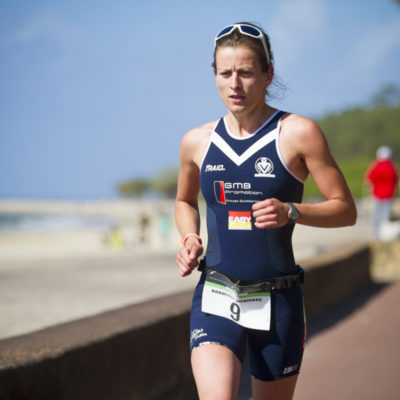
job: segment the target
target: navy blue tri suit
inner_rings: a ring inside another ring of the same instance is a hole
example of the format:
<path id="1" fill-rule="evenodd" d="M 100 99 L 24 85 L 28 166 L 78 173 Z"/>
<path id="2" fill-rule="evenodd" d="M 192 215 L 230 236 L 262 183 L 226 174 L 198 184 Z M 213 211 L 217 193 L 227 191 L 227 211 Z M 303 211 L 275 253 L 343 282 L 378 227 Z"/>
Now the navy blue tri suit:
<path id="1" fill-rule="evenodd" d="M 277 111 L 251 136 L 240 138 L 232 135 L 229 131 L 224 119 L 220 119 L 211 135 L 209 146 L 201 166 L 200 179 L 200 186 L 207 205 L 208 244 L 205 259 L 206 265 L 238 279 L 252 279 L 265 280 L 295 273 L 300 271 L 294 260 L 292 246 L 293 223 L 278 228 L 259 229 L 254 226 L 254 219 L 252 215 L 252 204 L 265 199 L 274 197 L 284 202 L 301 202 L 303 193 L 303 182 L 289 170 L 280 154 L 279 147 L 280 121 L 285 112 Z M 226 318 L 202 312 L 201 305 L 205 274 L 203 272 L 194 294 L 191 317 L 191 349 L 203 344 L 216 343 L 226 346 L 242 361 L 248 344 L 250 371 L 255 378 L 266 381 L 273 380 L 297 374 L 300 368 L 303 352 L 305 333 L 305 323 L 302 291 L 299 286 L 289 289 L 275 290 L 271 291 L 271 325 L 269 331 L 245 328 Z"/>

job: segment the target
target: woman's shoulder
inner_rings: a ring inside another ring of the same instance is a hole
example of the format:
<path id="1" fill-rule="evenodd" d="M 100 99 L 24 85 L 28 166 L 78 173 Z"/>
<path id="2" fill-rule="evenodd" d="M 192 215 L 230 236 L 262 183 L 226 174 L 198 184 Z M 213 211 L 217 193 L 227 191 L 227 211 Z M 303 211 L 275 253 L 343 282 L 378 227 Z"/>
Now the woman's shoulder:
<path id="1" fill-rule="evenodd" d="M 187 145 L 189 146 L 193 145 L 197 146 L 200 143 L 204 141 L 209 139 L 216 125 L 217 121 L 212 121 L 207 123 L 189 130 L 183 137 L 182 142 L 183 147 Z"/>
<path id="2" fill-rule="evenodd" d="M 315 138 L 315 136 L 323 136 L 322 132 L 320 128 L 317 123 L 313 120 L 297 114 L 292 113 L 288 113 L 283 116 L 281 126 L 281 131 L 282 135 L 298 138 L 304 140 Z"/>
<path id="3" fill-rule="evenodd" d="M 185 134 L 182 140 L 180 150 L 180 155 L 183 162 L 185 161 L 190 162 L 194 161 L 200 167 L 201 160 L 208 145 L 209 144 L 211 135 L 216 125 L 217 121 L 212 121 L 198 127 L 192 129 Z"/>
<path id="4" fill-rule="evenodd" d="M 187 135 L 190 136 L 210 136 L 215 127 L 218 121 L 211 121 L 209 122 L 204 124 L 200 126 L 194 128 L 188 131 L 185 136 Z"/>
<path id="5" fill-rule="evenodd" d="M 319 129 L 318 125 L 317 124 L 314 120 L 307 118 L 298 114 L 292 113 L 288 113 L 283 116 L 282 121 L 282 128 L 287 128 L 291 130 L 300 131 L 307 131 L 315 129 Z"/>

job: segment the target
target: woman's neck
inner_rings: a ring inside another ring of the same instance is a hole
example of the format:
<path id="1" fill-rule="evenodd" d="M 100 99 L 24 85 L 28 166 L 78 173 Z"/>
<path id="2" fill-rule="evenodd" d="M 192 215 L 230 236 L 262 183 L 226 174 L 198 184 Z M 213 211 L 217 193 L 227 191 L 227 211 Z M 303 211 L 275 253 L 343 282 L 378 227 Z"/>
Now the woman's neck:
<path id="1" fill-rule="evenodd" d="M 230 132 L 235 136 L 244 137 L 252 135 L 263 123 L 265 123 L 276 110 L 266 104 L 262 108 L 253 113 L 244 115 L 242 113 L 238 113 L 234 114 L 229 111 L 225 119 L 229 127 Z"/>

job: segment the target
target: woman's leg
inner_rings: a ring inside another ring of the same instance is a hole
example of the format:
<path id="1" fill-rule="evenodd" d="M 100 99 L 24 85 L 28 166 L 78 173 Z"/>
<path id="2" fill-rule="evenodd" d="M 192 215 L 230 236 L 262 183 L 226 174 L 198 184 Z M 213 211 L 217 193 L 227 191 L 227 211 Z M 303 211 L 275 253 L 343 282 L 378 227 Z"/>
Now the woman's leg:
<path id="1" fill-rule="evenodd" d="M 272 292 L 271 297 L 272 306 L 271 311 L 272 318 L 270 332 L 254 331 L 249 334 L 249 360 L 252 377 L 253 400 L 292 400 L 302 360 L 305 336 L 305 324 L 303 298 L 301 288 L 295 288 Z"/>
<path id="2" fill-rule="evenodd" d="M 193 349 L 191 359 L 193 372 L 200 400 L 229 400 L 236 399 L 239 389 L 241 369 L 242 367 L 241 363 L 237 357 L 231 350 L 224 346 L 217 344 L 204 344 Z"/>
<path id="3" fill-rule="evenodd" d="M 256 379 L 252 376 L 252 389 L 253 395 L 252 400 L 267 400 L 271 399 L 276 400 L 292 400 L 298 376 L 299 375 L 293 375 L 289 377 L 267 382 Z"/>

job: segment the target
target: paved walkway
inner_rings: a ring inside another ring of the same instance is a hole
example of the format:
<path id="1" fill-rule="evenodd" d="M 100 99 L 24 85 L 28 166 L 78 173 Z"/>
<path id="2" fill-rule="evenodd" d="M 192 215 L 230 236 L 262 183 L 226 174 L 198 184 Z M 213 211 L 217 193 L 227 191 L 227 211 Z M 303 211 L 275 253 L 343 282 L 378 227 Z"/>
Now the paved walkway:
<path id="1" fill-rule="evenodd" d="M 385 285 L 374 285 L 354 296 L 348 301 L 310 322 L 308 328 L 308 336 L 303 363 L 294 398 L 296 400 L 396 400 L 400 398 L 400 381 L 398 374 L 400 367 L 400 314 L 397 309 L 400 302 L 400 281 Z M 250 399 L 250 391 L 249 382 L 245 381 L 241 389 L 240 400 Z"/>
<path id="2" fill-rule="evenodd" d="M 318 321 L 311 325 L 311 336 L 308 342 L 304 358 L 304 366 L 299 380 L 295 400 L 317 399 L 332 400 L 356 400 L 361 399 L 365 400 L 374 399 L 394 400 L 400 398 L 400 381 L 398 377 L 400 366 L 400 314 L 397 309 L 400 302 L 400 282 L 398 281 L 390 285 L 375 285 L 326 315 Z"/>

